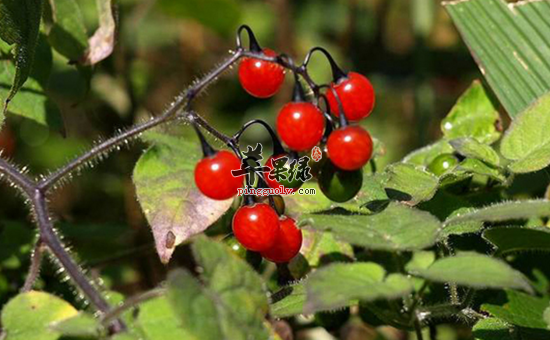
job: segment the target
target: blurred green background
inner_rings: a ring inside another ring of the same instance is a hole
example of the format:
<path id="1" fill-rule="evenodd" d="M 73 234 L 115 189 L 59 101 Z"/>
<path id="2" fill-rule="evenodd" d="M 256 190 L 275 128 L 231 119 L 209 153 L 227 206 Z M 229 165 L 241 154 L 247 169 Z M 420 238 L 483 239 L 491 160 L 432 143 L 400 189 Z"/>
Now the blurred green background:
<path id="1" fill-rule="evenodd" d="M 381 165 L 398 160 L 408 152 L 438 138 L 440 122 L 462 91 L 480 74 L 468 51 L 438 0 L 195 0 L 120 0 L 116 5 L 118 37 L 114 53 L 94 68 L 92 77 L 88 78 L 62 56 L 54 52 L 54 68 L 48 83 L 48 92 L 61 111 L 65 127 L 60 130 L 50 129 L 20 117 L 9 116 L 2 131 L 0 142 L 16 163 L 27 166 L 30 174 L 37 175 L 51 171 L 91 146 L 94 142 L 134 123 L 160 113 L 174 97 L 197 78 L 210 70 L 234 48 L 236 28 L 244 22 L 253 28 L 262 46 L 287 53 L 300 62 L 311 47 L 322 46 L 328 49 L 345 70 L 354 70 L 369 76 L 377 92 L 375 111 L 364 123 L 365 127 L 385 144 L 385 155 L 379 160 Z M 101 277 L 105 287 L 129 295 L 153 287 L 163 280 L 168 268 L 186 263 L 188 248 L 179 247 L 169 267 L 162 266 L 155 253 L 151 233 L 136 201 L 131 176 L 134 165 L 147 144 L 138 142 L 130 148 L 125 148 L 63 185 L 51 198 L 52 216 L 68 244 L 92 277 Z M 240 86 L 234 70 L 222 77 L 198 99 L 194 108 L 216 127 L 227 133 L 235 132 L 247 119 L 261 118 L 273 123 L 279 108 L 290 99 L 292 77 L 288 76 L 283 90 L 272 99 L 260 100 L 247 95 Z M 0 304 L 5 303 L 21 286 L 25 277 L 35 233 L 24 201 L 5 184 L 0 189 Z M 54 263 L 47 262 L 38 286 L 65 296 L 75 304 L 80 304 Z M 95 0 L 79 0 L 89 35 L 96 29 L 98 20 Z M 315 55 L 309 70 L 316 81 L 321 83 L 330 81 L 330 68 L 321 55 Z M 250 140 L 269 143 L 268 136 L 260 129 L 251 129 L 246 136 Z"/>

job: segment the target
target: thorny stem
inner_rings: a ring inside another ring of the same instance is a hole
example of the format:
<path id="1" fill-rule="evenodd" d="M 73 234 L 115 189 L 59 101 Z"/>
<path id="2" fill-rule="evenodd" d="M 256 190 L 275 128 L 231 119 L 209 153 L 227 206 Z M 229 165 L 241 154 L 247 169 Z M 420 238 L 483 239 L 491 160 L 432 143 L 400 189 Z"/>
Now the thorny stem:
<path id="1" fill-rule="evenodd" d="M 40 268 L 43 255 L 45 248 L 45 244 L 39 236 L 32 251 L 31 260 L 31 264 L 24 284 L 21 289 L 21 293 L 30 291 L 33 287 L 35 282 L 38 277 L 40 272 Z"/>
<path id="2" fill-rule="evenodd" d="M 43 176 L 36 180 L 32 179 L 17 167 L 0 157 L 0 178 L 5 177 L 9 183 L 21 191 L 30 202 L 40 234 L 31 261 L 31 267 L 23 290 L 31 289 L 34 282 L 38 276 L 44 247 L 48 249 L 59 262 L 73 281 L 96 309 L 104 315 L 104 321 L 115 319 L 112 324 L 112 331 L 117 332 L 125 329 L 125 325 L 117 318 L 120 308 L 112 309 L 100 293 L 92 284 L 70 255 L 66 251 L 60 239 L 53 229 L 53 225 L 50 219 L 46 195 L 53 188 L 61 181 L 93 160 L 98 159 L 119 146 L 137 137 L 142 133 L 169 121 L 180 119 L 194 123 L 229 146 L 240 156 L 237 144 L 234 139 L 218 131 L 199 115 L 191 110 L 192 101 L 210 84 L 242 57 L 250 57 L 275 62 L 301 76 L 313 92 L 317 104 L 319 100 L 321 86 L 316 84 L 309 76 L 306 65 L 296 66 L 291 58 L 285 55 L 274 57 L 268 57 L 261 53 L 245 50 L 240 44 L 234 53 L 211 72 L 196 82 L 179 96 L 175 100 L 163 113 L 146 122 L 138 124 L 94 146 L 87 152 L 75 158 L 62 167 L 56 170 L 47 176 Z"/>

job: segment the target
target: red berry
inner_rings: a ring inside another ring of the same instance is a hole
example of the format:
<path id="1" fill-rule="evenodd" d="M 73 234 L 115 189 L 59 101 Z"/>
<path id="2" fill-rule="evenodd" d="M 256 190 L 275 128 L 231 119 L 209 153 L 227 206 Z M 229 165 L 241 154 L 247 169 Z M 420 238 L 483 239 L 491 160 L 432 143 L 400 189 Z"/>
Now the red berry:
<path id="1" fill-rule="evenodd" d="M 310 149 L 319 143 L 323 135 L 325 124 L 325 120 L 323 115 L 319 109 L 313 104 L 305 102 L 292 102 L 285 105 L 278 114 L 276 125 L 277 131 L 283 142 L 291 149 L 295 151 L 305 151 Z"/>
<path id="2" fill-rule="evenodd" d="M 280 221 L 280 227 L 274 245 L 260 254 L 265 258 L 273 262 L 280 263 L 288 262 L 298 254 L 302 244 L 302 231 L 296 226 L 296 222 L 291 218 L 287 217 L 282 217 Z"/>
<path id="3" fill-rule="evenodd" d="M 267 204 L 263 203 L 257 203 L 250 206 L 242 206 L 235 214 L 233 218 L 233 232 L 238 241 L 247 249 L 253 251 L 263 251 L 270 248 L 274 244 L 279 228 L 279 219 L 277 214 L 274 209 Z"/>
<path id="4" fill-rule="evenodd" d="M 373 149 L 373 143 L 370 135 L 364 128 L 357 126 L 349 126 L 336 130 L 330 134 L 327 143 L 327 151 L 328 157 L 334 165 L 341 169 L 350 171 L 362 168 L 371 158 Z"/>
<path id="5" fill-rule="evenodd" d="M 295 177 L 292 181 L 288 181 L 288 178 L 279 182 L 274 179 L 269 179 L 269 173 L 266 173 L 264 178 L 268 186 L 275 189 L 280 187 L 281 184 L 286 188 L 293 189 L 293 192 L 297 191 L 302 184 L 304 183 Z M 269 157 L 265 164 L 272 170 L 274 166 L 272 162 L 274 159 L 276 160 L 281 157 L 285 157 L 289 158 L 286 164 L 285 169 L 289 169 L 289 166 L 291 161 L 288 154 L 280 154 L 282 155 L 273 156 Z M 287 172 L 286 176 L 290 176 Z"/>
<path id="6" fill-rule="evenodd" d="M 359 73 L 349 72 L 347 78 L 342 79 L 337 83 L 332 83 L 331 86 L 336 92 L 342 104 L 345 115 L 349 121 L 358 121 L 369 116 L 375 104 L 375 95 L 373 86 L 367 78 Z M 337 116 L 339 116 L 339 110 L 338 103 L 334 95 L 332 90 L 329 89 L 326 93 L 331 112 Z"/>
<path id="7" fill-rule="evenodd" d="M 219 200 L 229 199 L 237 194 L 238 189 L 242 187 L 243 183 L 243 177 L 234 177 L 230 171 L 241 169 L 241 162 L 238 157 L 229 151 L 221 150 L 212 156 L 204 158 L 197 163 L 194 174 L 196 186 L 206 196 L 212 199 Z"/>
<path id="8" fill-rule="evenodd" d="M 267 98 L 273 96 L 280 88 L 284 80 L 285 72 L 284 68 L 280 65 L 276 63 L 253 58 L 243 58 L 240 63 L 239 68 L 239 79 L 242 86 L 247 92 L 253 96 L 260 98 Z M 263 49 L 263 55 L 270 57 L 274 57 L 277 55 L 273 50 L 267 49 Z"/>

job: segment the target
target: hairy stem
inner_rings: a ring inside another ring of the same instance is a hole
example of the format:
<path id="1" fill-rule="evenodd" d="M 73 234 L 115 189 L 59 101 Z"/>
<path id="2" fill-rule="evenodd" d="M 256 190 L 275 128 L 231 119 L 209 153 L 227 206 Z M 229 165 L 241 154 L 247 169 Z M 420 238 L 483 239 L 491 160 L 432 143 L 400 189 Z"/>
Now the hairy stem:
<path id="1" fill-rule="evenodd" d="M 44 252 L 45 248 L 44 242 L 42 240 L 40 236 L 36 241 L 31 257 L 31 264 L 29 268 L 29 271 L 24 284 L 22 288 L 21 287 L 21 292 L 26 292 L 31 291 L 39 275 Z"/>
<path id="2" fill-rule="evenodd" d="M 21 171 L 16 167 L 0 157 L 0 175 L 4 175 L 11 184 L 15 186 L 23 192 L 26 196 L 30 197 L 34 191 L 35 185 L 33 181 L 29 178 Z"/>

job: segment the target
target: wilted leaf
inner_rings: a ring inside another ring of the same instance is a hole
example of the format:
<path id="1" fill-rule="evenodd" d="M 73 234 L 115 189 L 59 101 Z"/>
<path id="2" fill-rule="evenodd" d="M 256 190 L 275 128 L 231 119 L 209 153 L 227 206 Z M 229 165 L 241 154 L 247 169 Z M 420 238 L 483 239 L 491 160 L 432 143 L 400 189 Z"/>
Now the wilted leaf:
<path id="1" fill-rule="evenodd" d="M 501 151 L 502 155 L 513 162 L 509 167 L 513 172 L 522 173 L 535 171 L 545 168 L 550 162 L 550 136 L 546 127 L 550 124 L 550 94 L 544 96 L 516 117 L 510 127 L 506 132 L 501 144 Z"/>
<path id="2" fill-rule="evenodd" d="M 232 202 L 232 199 L 220 201 L 210 199 L 203 195 L 195 186 L 193 177 L 195 165 L 201 157 L 199 145 L 180 138 L 170 136 L 153 135 L 158 143 L 147 150 L 138 161 L 135 168 L 133 177 L 138 199 L 147 219 L 151 226 L 155 240 L 157 252 L 162 262 L 167 263 L 170 259 L 175 247 L 196 234 L 205 230 L 228 210 Z"/>
<path id="3" fill-rule="evenodd" d="M 549 306 L 550 299 L 546 297 L 541 298 L 528 295 L 524 293 L 511 290 L 506 290 L 506 301 L 503 305 L 487 304 L 482 304 L 481 309 L 489 313 L 493 316 L 505 321 L 510 324 L 528 328 L 534 328 L 547 329 L 547 326 L 543 319 L 544 310 Z"/>
<path id="4" fill-rule="evenodd" d="M 513 119 L 534 101 L 550 90 L 550 62 L 550 44 L 547 38 L 550 34 L 550 27 L 545 19 L 550 16 L 550 8 L 547 1 L 520 1 L 514 4 L 503 0 L 467 0 L 463 1 L 447 1 L 445 6 L 489 84 L 508 113 Z"/>
<path id="5" fill-rule="evenodd" d="M 2 95 L 5 104 L 4 105 L 3 113 L 7 112 L 8 104 L 23 85 L 29 76 L 31 72 L 33 65 L 35 50 L 37 44 L 43 4 L 43 0 L 2 0 L 0 3 L 0 38 L 11 45 L 15 44 L 14 56 L 15 72 L 11 79 L 9 79 L 10 89 L 6 96 Z"/>
<path id="6" fill-rule="evenodd" d="M 436 261 L 426 269 L 422 269 L 418 268 L 411 272 L 416 275 L 432 281 L 447 283 L 455 283 L 461 285 L 477 288 L 503 288 L 522 289 L 531 293 L 532 289 L 527 280 L 522 274 L 511 267 L 506 263 L 500 260 L 484 255 L 471 252 L 464 252 L 455 256 L 442 258 Z"/>
<path id="7" fill-rule="evenodd" d="M 88 42 L 88 48 L 86 53 L 80 61 L 83 65 L 94 65 L 98 63 L 111 55 L 113 51 L 115 42 L 116 25 L 112 9 L 112 0 L 96 0 L 97 2 L 99 17 L 99 27 Z"/>
<path id="8" fill-rule="evenodd" d="M 505 253 L 523 251 L 530 251 L 534 250 L 543 251 L 550 251 L 550 228 L 546 227 L 530 227 L 532 228 L 512 226 L 513 227 L 499 227 L 488 229 L 483 233 L 483 237 L 498 248 L 499 253 Z"/>
<path id="9" fill-rule="evenodd" d="M 400 297 L 409 294 L 413 289 L 411 281 L 404 276 L 399 274 L 390 274 L 386 276 L 385 270 L 377 264 L 373 263 L 357 263 L 349 264 L 337 263 L 325 267 L 314 272 L 308 279 L 306 283 L 306 303 L 305 310 L 310 313 L 316 311 L 339 308 L 348 305 L 352 300 L 371 301 L 378 299 L 390 299 Z"/>
<path id="10" fill-rule="evenodd" d="M 499 119 L 498 113 L 482 84 L 476 80 L 470 87 L 459 99 L 445 119 L 441 123 L 441 128 L 445 137 L 449 139 L 454 139 L 464 137 L 470 137 L 475 139 L 480 142 L 489 144 L 497 140 L 500 136 L 500 132 L 496 130 L 496 125 Z"/>
<path id="11" fill-rule="evenodd" d="M 7 303 L 2 310 L 2 327 L 6 335 L 5 340 L 55 340 L 60 337 L 60 333 L 49 327 L 51 323 L 67 319 L 73 317 L 78 314 L 77 310 L 71 305 L 57 297 L 43 292 L 33 291 L 18 295 Z"/>
<path id="12" fill-rule="evenodd" d="M 380 213 L 369 215 L 362 215 L 314 214 L 302 215 L 302 221 L 314 229 L 332 232 L 337 238 L 355 245 L 362 246 L 372 249 L 385 250 L 416 250 L 425 248 L 434 244 L 440 230 L 440 222 L 433 216 L 426 212 L 414 209 L 398 203 L 393 203 Z"/>

